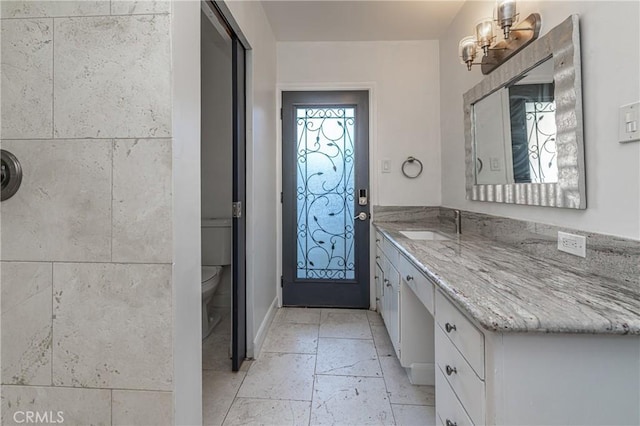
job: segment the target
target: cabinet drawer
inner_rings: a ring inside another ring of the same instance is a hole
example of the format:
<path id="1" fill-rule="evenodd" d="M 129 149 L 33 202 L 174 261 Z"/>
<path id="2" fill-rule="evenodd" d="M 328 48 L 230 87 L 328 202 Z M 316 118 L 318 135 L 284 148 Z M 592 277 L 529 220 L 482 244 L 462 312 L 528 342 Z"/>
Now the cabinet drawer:
<path id="1" fill-rule="evenodd" d="M 478 377 L 469 364 L 462 356 L 445 334 L 445 333 L 440 327 L 436 327 L 435 334 L 435 355 L 437 367 L 449 384 L 468 414 L 475 424 L 484 424 L 485 390 L 484 382 Z"/>
<path id="2" fill-rule="evenodd" d="M 398 270 L 402 279 L 414 292 L 427 309 L 432 316 L 434 313 L 434 284 L 429 280 L 415 267 L 413 263 L 404 256 L 400 254 L 399 259 Z"/>
<path id="3" fill-rule="evenodd" d="M 470 426 L 475 425 L 465 411 L 462 405 L 449 385 L 442 372 L 436 369 L 436 415 L 439 421 L 442 426 Z"/>
<path id="4" fill-rule="evenodd" d="M 382 245 L 382 249 L 384 253 L 387 257 L 391 263 L 391 264 L 396 265 L 398 264 L 398 260 L 399 254 L 397 249 L 389 239 L 385 238 L 383 238 Z"/>
<path id="5" fill-rule="evenodd" d="M 436 322 L 446 335 L 469 363 L 476 373 L 481 379 L 485 379 L 484 366 L 484 335 L 454 306 L 442 295 L 440 291 L 437 291 L 435 296 Z"/>

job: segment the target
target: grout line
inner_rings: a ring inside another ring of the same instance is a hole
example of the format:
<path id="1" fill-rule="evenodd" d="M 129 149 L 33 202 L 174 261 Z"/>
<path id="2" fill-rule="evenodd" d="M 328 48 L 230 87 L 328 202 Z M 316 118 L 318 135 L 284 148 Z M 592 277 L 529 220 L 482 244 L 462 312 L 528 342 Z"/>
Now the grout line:
<path id="1" fill-rule="evenodd" d="M 390 394 L 387 384 L 387 380 L 386 380 L 380 359 L 381 358 L 378 354 L 378 350 L 377 345 L 375 339 L 373 339 L 376 356 L 378 363 L 385 388 L 386 395 L 393 420 L 393 424 L 396 424 L 395 413 L 394 413 L 391 401 Z M 373 326 L 367 315 L 367 319 L 372 337 L 373 338 Z M 386 327 L 385 330 L 386 332 Z"/>
<path id="2" fill-rule="evenodd" d="M 104 18 L 127 17 L 152 16 L 170 16 L 172 12 L 152 13 L 143 13 L 121 14 L 111 14 L 111 9 L 109 14 L 101 14 L 75 15 L 53 16 L 28 16 L 8 17 L 4 17 L 0 19 L 2 21 L 28 20 L 41 19 L 67 19 L 90 18 Z"/>
<path id="3" fill-rule="evenodd" d="M 52 262 L 60 264 L 95 264 L 104 265 L 102 264 L 111 265 L 124 265 L 128 266 L 133 265 L 172 265 L 172 263 L 152 262 L 131 261 L 121 262 L 113 262 L 108 260 L 94 261 L 87 261 L 65 260 L 20 260 L 16 259 L 6 260 L 7 259 L 0 261 L 0 263 L 47 263 Z"/>
<path id="4" fill-rule="evenodd" d="M 111 397 L 110 404 L 110 424 L 113 426 L 113 389 L 111 389 L 110 392 Z"/>
<path id="5" fill-rule="evenodd" d="M 102 141 L 125 140 L 173 140 L 172 136 L 152 137 L 120 137 L 116 136 L 110 137 L 92 137 L 89 136 L 85 137 L 62 137 L 40 138 L 2 138 L 2 141 L 6 142 L 19 141 Z"/>
<path id="6" fill-rule="evenodd" d="M 320 337 L 320 330 L 322 319 L 322 311 L 321 314 L 320 324 L 317 325 L 318 332 L 318 336 L 316 346 L 316 350 L 314 366 L 314 370 L 311 393 L 310 409 L 309 414 L 309 419 L 308 426 L 312 426 L 311 425 L 312 412 L 314 403 L 314 396 L 316 379 L 318 375 L 317 372 L 317 366 L 318 356 Z"/>
<path id="7" fill-rule="evenodd" d="M 50 358 L 51 370 L 51 378 L 50 382 L 52 387 L 54 384 L 54 358 L 53 354 L 54 348 L 54 320 L 55 316 L 54 305 L 54 297 L 55 293 L 54 284 L 54 262 L 51 262 L 51 338 L 50 342 L 51 342 Z"/>
<path id="8" fill-rule="evenodd" d="M 111 145 L 110 155 L 111 163 L 110 171 L 111 193 L 111 197 L 110 232 L 110 261 L 113 262 L 113 246 L 114 212 L 114 155 L 115 147 L 117 140 L 113 139 Z"/>
<path id="9" fill-rule="evenodd" d="M 98 387 L 82 386 L 82 387 L 67 385 L 55 385 L 47 386 L 49 385 L 16 384 L 2 384 L 2 387 L 18 387 L 41 388 L 54 388 L 69 389 L 82 390 L 86 389 L 93 390 L 114 391 L 112 390 L 121 391 L 150 392 L 159 393 L 171 393 L 174 392 L 170 389 L 159 390 L 155 389 L 145 389 L 129 388 L 107 387 Z"/>
<path id="10" fill-rule="evenodd" d="M 55 84 L 55 33 L 56 19 L 52 17 L 52 59 L 51 57 L 52 65 L 52 82 L 51 80 L 52 96 L 51 105 L 52 109 L 51 114 L 51 122 L 52 120 L 51 129 L 51 134 L 52 140 L 55 136 Z"/>

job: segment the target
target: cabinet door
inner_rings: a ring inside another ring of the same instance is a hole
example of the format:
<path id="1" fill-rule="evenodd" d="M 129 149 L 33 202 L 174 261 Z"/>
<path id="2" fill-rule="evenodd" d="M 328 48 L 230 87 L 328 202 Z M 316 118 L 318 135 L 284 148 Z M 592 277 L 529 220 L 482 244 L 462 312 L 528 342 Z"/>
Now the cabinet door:
<path id="1" fill-rule="evenodd" d="M 388 272 L 385 276 L 387 280 L 385 287 L 384 298 L 387 314 L 385 318 L 385 323 L 397 356 L 400 358 L 400 293 L 400 284 L 399 273 L 392 264 L 389 264 L 389 268 Z"/>
<path id="2" fill-rule="evenodd" d="M 383 307 L 382 309 L 383 304 L 384 294 L 384 284 L 383 286 L 384 277 L 383 270 L 377 262 L 375 268 L 375 277 L 376 299 L 376 308 L 378 312 L 382 313 Z"/>

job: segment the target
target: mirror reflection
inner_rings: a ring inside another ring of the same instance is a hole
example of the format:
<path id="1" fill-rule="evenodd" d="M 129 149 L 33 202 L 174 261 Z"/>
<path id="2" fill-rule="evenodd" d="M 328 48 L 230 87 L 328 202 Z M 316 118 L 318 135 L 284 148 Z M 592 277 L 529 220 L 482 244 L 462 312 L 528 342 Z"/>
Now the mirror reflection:
<path id="1" fill-rule="evenodd" d="M 476 184 L 547 183 L 558 183 L 558 172 L 556 142 L 556 130 L 553 59 L 548 59 L 472 105 L 472 130 L 474 143 Z"/>

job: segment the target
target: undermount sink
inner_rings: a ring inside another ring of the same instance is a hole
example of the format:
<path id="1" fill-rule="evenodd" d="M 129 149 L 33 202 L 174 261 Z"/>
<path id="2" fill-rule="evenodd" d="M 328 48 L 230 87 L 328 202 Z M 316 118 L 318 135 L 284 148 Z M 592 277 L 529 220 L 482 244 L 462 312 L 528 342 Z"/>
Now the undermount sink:
<path id="1" fill-rule="evenodd" d="M 401 234 L 410 239 L 415 240 L 443 241 L 450 240 L 450 238 L 436 231 L 424 230 L 411 231 L 407 230 L 408 231 L 400 231 Z"/>

